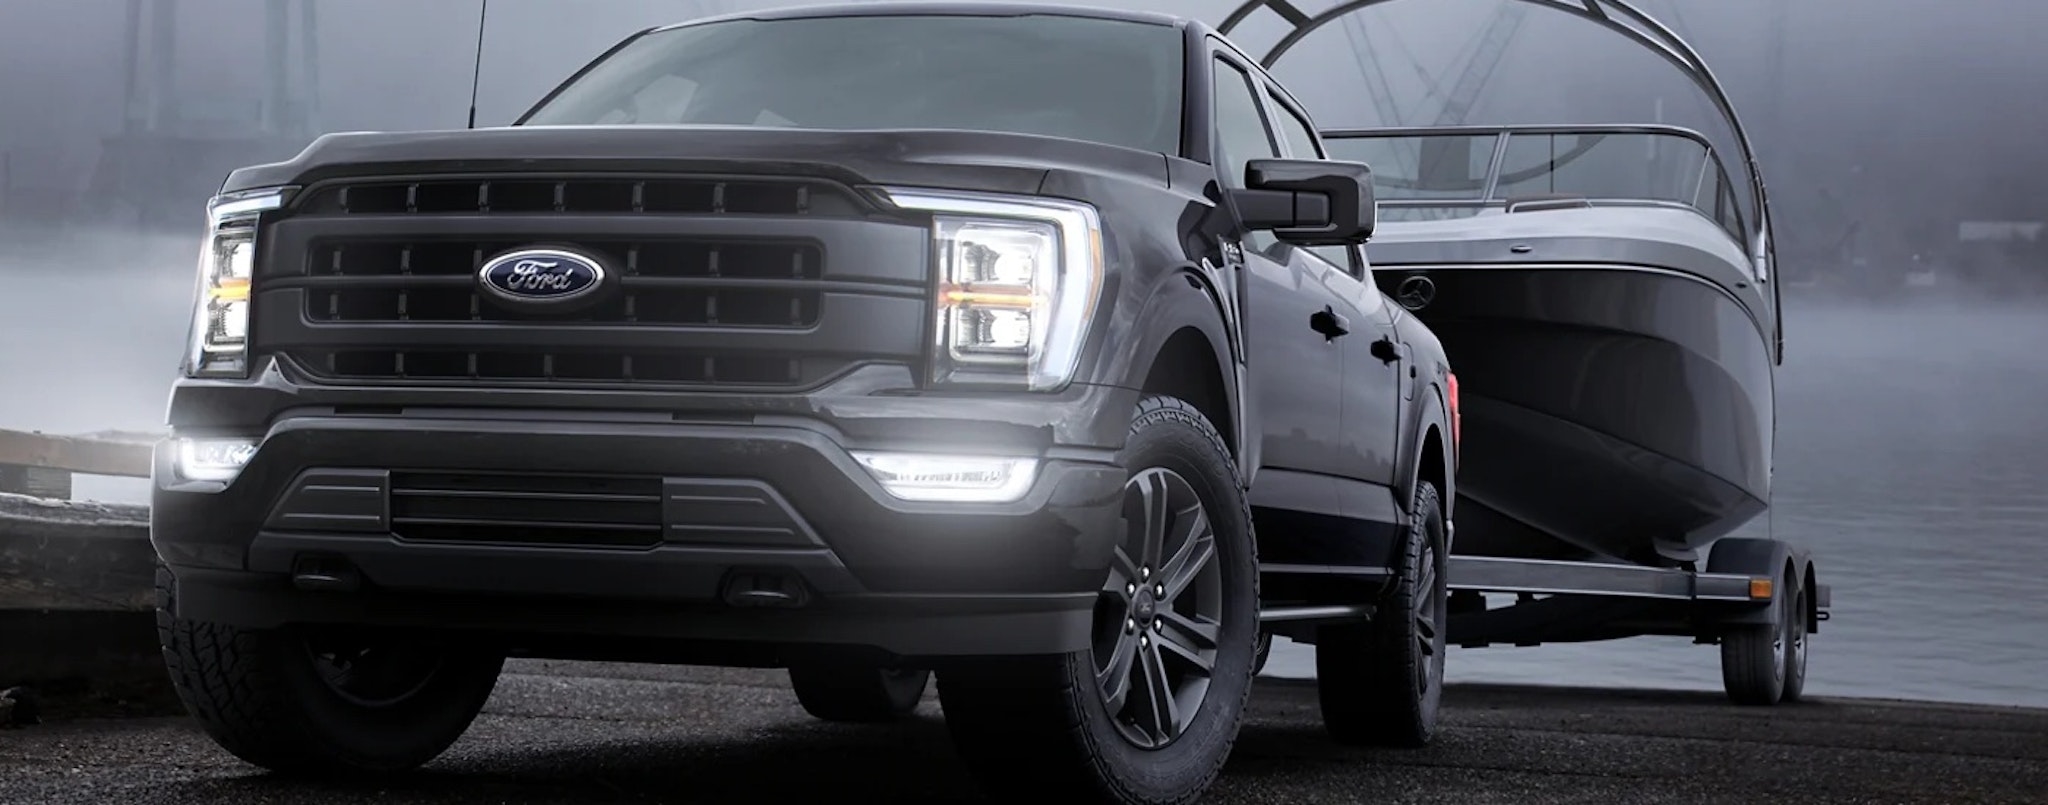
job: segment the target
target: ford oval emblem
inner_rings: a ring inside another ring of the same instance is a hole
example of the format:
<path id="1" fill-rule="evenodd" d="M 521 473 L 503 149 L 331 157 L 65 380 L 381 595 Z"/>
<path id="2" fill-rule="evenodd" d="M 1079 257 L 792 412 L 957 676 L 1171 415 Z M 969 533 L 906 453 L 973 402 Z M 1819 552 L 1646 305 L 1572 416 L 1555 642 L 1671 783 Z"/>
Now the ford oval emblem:
<path id="1" fill-rule="evenodd" d="M 502 299 L 526 304 L 560 304 L 587 296 L 600 288 L 606 275 L 603 265 L 595 258 L 560 249 L 533 248 L 519 250 L 495 256 L 482 265 L 478 273 L 478 282 L 485 290 Z"/>

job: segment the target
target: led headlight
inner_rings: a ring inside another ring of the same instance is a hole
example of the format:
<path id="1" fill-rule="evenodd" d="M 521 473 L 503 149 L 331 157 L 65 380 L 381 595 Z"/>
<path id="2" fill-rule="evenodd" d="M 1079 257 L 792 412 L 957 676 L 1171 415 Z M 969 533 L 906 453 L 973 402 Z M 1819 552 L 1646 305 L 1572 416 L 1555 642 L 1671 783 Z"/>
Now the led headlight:
<path id="1" fill-rule="evenodd" d="M 1022 386 L 1031 390 L 1058 390 L 1073 379 L 1103 283 L 1105 269 L 1099 216 L 1090 205 L 1063 200 L 968 193 L 898 189 L 886 191 L 896 206 L 932 212 L 939 284 L 935 310 L 937 342 L 932 377 L 938 383 Z"/>
<path id="2" fill-rule="evenodd" d="M 257 222 L 262 213 L 282 206 L 284 190 L 270 189 L 214 197 L 208 204 L 208 227 L 198 262 L 198 292 L 186 372 L 195 377 L 245 377 L 248 371 L 247 337 L 249 326 L 249 304 L 255 258 Z"/>

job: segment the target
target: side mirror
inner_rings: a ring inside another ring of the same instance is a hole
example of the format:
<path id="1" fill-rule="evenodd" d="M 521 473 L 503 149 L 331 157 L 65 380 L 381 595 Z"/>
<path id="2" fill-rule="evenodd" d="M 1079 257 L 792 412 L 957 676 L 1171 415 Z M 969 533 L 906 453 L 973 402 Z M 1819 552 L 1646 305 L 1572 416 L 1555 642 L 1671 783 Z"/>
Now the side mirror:
<path id="1" fill-rule="evenodd" d="M 1376 228 L 1377 208 L 1371 169 L 1365 163 L 1333 160 L 1255 159 L 1247 164 L 1244 188 L 1230 191 L 1244 226 L 1254 230 L 1269 230 L 1282 241 L 1304 246 L 1355 245 L 1367 242 Z"/>

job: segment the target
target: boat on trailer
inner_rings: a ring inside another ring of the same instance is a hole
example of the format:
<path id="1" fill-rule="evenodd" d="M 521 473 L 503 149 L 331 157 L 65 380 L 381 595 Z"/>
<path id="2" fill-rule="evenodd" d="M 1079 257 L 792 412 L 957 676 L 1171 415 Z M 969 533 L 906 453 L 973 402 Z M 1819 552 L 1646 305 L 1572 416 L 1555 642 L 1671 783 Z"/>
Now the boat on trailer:
<path id="1" fill-rule="evenodd" d="M 1828 616 L 1829 594 L 1808 551 L 1779 540 L 1729 537 L 1769 508 L 1776 423 L 1774 373 L 1783 356 L 1783 326 L 1769 197 L 1750 141 L 1729 99 L 1702 58 L 1675 33 L 1621 0 L 1520 0 L 1599 24 L 1671 62 L 1705 94 L 1734 136 L 1725 148 L 1697 130 L 1668 125 L 1448 126 L 1323 131 L 1328 158 L 1365 162 L 1373 169 L 1380 212 L 1374 240 L 1365 247 L 1375 282 L 1439 336 L 1458 375 L 1463 434 L 1454 515 L 1450 640 L 1464 646 L 1600 640 L 1649 634 L 1682 635 L 1721 645 L 1724 683 L 1736 701 L 1769 704 L 1801 697 L 1808 637 Z M 1288 29 L 1263 58 L 1268 69 L 1312 31 L 1386 0 L 1354 0 L 1311 16 L 1285 0 L 1252 0 L 1219 26 L 1226 34 L 1266 10 Z M 1512 593 L 1513 604 L 1489 609 L 1483 593 Z"/>
<path id="2" fill-rule="evenodd" d="M 1752 215 L 1736 202 L 1729 172 L 1705 136 L 1668 125 L 1338 130 L 1324 135 L 1332 156 L 1372 165 L 1381 203 L 1381 226 L 1367 250 L 1376 282 L 1438 334 L 1459 372 L 1464 439 L 1458 488 L 1458 551 L 1464 555 L 1565 560 L 1612 560 L 1673 568 L 1698 562 L 1698 550 L 1755 518 L 1770 502 L 1778 316 L 1774 285 L 1750 252 Z"/>

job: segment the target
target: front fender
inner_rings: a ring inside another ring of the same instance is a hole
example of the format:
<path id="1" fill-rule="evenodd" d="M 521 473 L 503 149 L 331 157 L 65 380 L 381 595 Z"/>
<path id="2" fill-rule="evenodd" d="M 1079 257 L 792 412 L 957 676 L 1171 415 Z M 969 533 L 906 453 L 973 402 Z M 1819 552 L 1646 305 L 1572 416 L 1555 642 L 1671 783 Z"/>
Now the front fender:
<path id="1" fill-rule="evenodd" d="M 1232 359 L 1231 341 L 1224 325 L 1225 295 L 1216 288 L 1214 279 L 1193 264 L 1184 264 L 1161 272 L 1148 295 L 1129 297 L 1140 299 L 1135 314 L 1127 318 L 1121 310 L 1112 319 L 1129 323 L 1115 328 L 1117 337 L 1104 344 L 1108 362 L 1100 374 L 1108 382 L 1131 389 L 1144 389 L 1151 371 L 1174 337 L 1188 331 L 1196 334 L 1208 348 L 1210 365 L 1220 383 L 1227 422 L 1212 423 L 1234 437 L 1241 476 L 1249 483 L 1251 467 L 1256 467 L 1256 440 L 1248 440 L 1245 434 L 1257 432 L 1246 424 L 1255 421 L 1256 412 L 1244 391 L 1239 363 Z"/>

